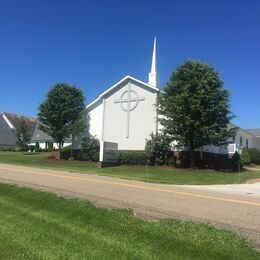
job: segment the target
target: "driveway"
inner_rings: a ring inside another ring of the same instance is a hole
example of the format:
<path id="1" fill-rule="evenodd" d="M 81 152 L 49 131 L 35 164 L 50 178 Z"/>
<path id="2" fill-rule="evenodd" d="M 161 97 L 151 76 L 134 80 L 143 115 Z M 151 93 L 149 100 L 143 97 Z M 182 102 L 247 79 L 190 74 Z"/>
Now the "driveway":
<path id="1" fill-rule="evenodd" d="M 137 216 L 147 219 L 174 218 L 197 221 L 231 229 L 239 232 L 251 240 L 256 247 L 260 249 L 260 183 L 250 184 L 228 185 L 207 185 L 203 186 L 187 185 L 175 185 L 155 184 L 96 175 L 75 173 L 64 171 L 0 164 L 0 182 L 5 183 L 17 184 L 20 186 L 26 186 L 47 191 L 51 191 L 63 196 L 76 197 L 90 200 L 97 205 L 104 207 L 131 208 Z"/>

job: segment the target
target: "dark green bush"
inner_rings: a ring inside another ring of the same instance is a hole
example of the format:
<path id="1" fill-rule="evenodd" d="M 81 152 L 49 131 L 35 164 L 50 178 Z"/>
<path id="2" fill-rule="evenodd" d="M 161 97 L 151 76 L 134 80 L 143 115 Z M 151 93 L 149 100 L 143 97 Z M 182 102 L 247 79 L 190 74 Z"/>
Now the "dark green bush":
<path id="1" fill-rule="evenodd" d="M 240 171 L 242 167 L 241 161 L 241 157 L 239 153 L 238 152 L 234 152 L 236 153 L 232 156 L 231 161 L 231 166 L 232 170 L 236 171 Z"/>
<path id="2" fill-rule="evenodd" d="M 48 149 L 49 152 L 53 151 L 53 142 L 49 142 Z"/>
<path id="3" fill-rule="evenodd" d="M 146 151 L 148 162 L 151 165 L 168 165 L 169 161 L 169 159 L 171 156 L 170 140 L 165 135 L 156 133 L 158 134 L 152 134 L 150 135 L 150 139 L 147 140 L 145 151 L 146 149 Z"/>
<path id="4" fill-rule="evenodd" d="M 243 165 L 247 165 L 251 163 L 251 159 L 249 153 L 247 149 L 243 149 L 241 154 L 240 156 L 241 160 L 241 164 Z"/>
<path id="5" fill-rule="evenodd" d="M 41 150 L 39 143 L 40 142 L 36 142 L 35 147 L 35 152 L 40 152 Z"/>
<path id="6" fill-rule="evenodd" d="M 28 148 L 32 153 L 35 149 L 35 146 L 33 145 L 29 145 Z"/>
<path id="7" fill-rule="evenodd" d="M 99 160 L 99 156 L 100 144 L 98 139 L 93 136 L 87 136 L 89 137 L 84 137 L 81 144 L 82 146 L 82 156 L 84 160 L 89 161 L 97 161 Z"/>
<path id="8" fill-rule="evenodd" d="M 147 161 L 146 153 L 145 152 L 129 151 L 120 151 L 119 154 L 119 164 L 132 165 L 146 165 Z"/>
<path id="9" fill-rule="evenodd" d="M 247 150 L 249 151 L 248 152 L 251 159 L 251 162 L 255 164 L 260 164 L 260 150 L 255 148 L 251 148 Z"/>
<path id="10" fill-rule="evenodd" d="M 70 144 L 69 146 L 63 147 L 60 152 L 60 158 L 64 160 L 68 160 L 71 156 L 71 150 L 72 146 Z"/>

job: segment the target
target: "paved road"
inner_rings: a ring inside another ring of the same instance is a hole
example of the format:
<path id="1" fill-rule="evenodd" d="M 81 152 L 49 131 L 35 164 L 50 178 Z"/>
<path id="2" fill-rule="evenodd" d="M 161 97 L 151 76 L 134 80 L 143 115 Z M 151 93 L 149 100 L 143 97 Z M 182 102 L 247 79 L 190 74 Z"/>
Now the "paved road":
<path id="1" fill-rule="evenodd" d="M 260 248 L 260 184 L 224 185 L 189 186 L 154 184 L 109 177 L 75 173 L 63 171 L 0 164 L 0 182 L 16 184 L 54 192 L 64 196 L 86 198 L 100 206 L 124 208 L 132 208 L 137 216 L 149 219 L 156 219 L 173 217 L 183 219 L 188 219 L 211 224 L 220 227 L 226 227 L 235 230 L 248 237 L 259 250 Z"/>

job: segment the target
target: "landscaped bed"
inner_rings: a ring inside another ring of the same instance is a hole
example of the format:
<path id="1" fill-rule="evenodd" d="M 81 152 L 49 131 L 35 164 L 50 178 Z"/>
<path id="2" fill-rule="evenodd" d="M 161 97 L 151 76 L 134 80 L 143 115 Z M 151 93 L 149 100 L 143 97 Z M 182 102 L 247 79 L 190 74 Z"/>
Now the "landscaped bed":
<path id="1" fill-rule="evenodd" d="M 0 152 L 0 163 L 4 163 L 28 166 L 40 167 L 47 168 L 80 172 L 83 173 L 103 175 L 111 176 L 130 179 L 157 183 L 180 184 L 221 184 L 242 183 L 252 179 L 260 178 L 260 171 L 244 171 L 240 173 L 235 173 L 219 172 L 212 170 L 201 170 L 185 169 L 144 166 L 127 166 L 121 165 L 121 166 L 98 169 L 97 167 L 97 163 L 93 162 L 67 161 L 60 160 L 60 161 L 48 159 L 48 153 L 34 153 L 22 155 L 21 153 L 15 152 Z"/>
<path id="2" fill-rule="evenodd" d="M 247 242 L 233 232 L 214 228 L 206 225 L 176 220 L 165 220 L 154 222 L 149 222 L 135 218 L 132 212 L 128 210 L 112 210 L 97 208 L 88 202 L 75 199 L 65 199 L 49 193 L 36 191 L 26 188 L 19 188 L 15 186 L 0 184 L 0 259 L 121 259 L 260 259 L 260 254 L 253 250 Z"/>

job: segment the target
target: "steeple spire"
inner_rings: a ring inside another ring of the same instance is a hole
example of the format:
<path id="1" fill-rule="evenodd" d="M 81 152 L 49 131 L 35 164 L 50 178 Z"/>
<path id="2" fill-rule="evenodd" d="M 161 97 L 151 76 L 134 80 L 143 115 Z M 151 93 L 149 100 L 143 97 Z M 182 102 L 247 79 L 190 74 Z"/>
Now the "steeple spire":
<path id="1" fill-rule="evenodd" d="M 151 72 L 149 74 L 149 79 L 148 83 L 153 86 L 156 87 L 158 87 L 158 82 L 159 84 L 158 80 L 157 65 L 156 60 L 157 56 L 156 58 L 156 38 L 155 36 L 154 41 L 153 52 L 151 68 Z"/>

